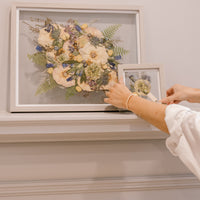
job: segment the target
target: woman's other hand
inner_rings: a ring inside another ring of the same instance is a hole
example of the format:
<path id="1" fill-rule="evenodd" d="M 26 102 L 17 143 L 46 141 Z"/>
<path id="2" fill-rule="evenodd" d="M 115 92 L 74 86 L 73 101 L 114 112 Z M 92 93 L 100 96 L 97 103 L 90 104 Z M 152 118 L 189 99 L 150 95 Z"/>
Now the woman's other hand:
<path id="1" fill-rule="evenodd" d="M 162 99 L 161 102 L 161 103 L 169 105 L 170 104 L 177 104 L 181 102 L 182 101 L 195 102 L 195 97 L 194 99 L 195 93 L 196 93 L 198 89 L 196 89 L 192 88 L 177 84 L 176 84 L 170 88 L 166 91 L 166 95 L 167 97 Z"/>

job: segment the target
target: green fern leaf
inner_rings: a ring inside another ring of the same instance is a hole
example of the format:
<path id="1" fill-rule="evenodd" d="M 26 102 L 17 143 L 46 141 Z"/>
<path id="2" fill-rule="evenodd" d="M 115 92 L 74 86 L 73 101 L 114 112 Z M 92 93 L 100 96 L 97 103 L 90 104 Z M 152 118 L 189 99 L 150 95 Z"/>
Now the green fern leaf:
<path id="1" fill-rule="evenodd" d="M 30 60 L 37 65 L 44 67 L 46 67 L 47 62 L 46 55 L 45 54 L 41 52 L 36 52 L 38 53 L 35 53 L 31 55 L 29 54 L 27 55 Z"/>
<path id="2" fill-rule="evenodd" d="M 35 94 L 36 95 L 45 93 L 51 89 L 55 89 L 53 88 L 57 87 L 57 83 L 55 81 L 52 76 L 48 76 L 50 77 L 46 79 L 38 88 Z"/>
<path id="3" fill-rule="evenodd" d="M 105 38 L 112 39 L 116 32 L 117 32 L 121 25 L 119 24 L 115 24 L 117 25 L 112 25 L 103 30 L 102 32 Z"/>
<path id="4" fill-rule="evenodd" d="M 120 56 L 118 55 L 123 56 L 125 55 L 130 52 L 122 47 L 114 47 L 113 51 L 113 55 L 116 56 Z"/>

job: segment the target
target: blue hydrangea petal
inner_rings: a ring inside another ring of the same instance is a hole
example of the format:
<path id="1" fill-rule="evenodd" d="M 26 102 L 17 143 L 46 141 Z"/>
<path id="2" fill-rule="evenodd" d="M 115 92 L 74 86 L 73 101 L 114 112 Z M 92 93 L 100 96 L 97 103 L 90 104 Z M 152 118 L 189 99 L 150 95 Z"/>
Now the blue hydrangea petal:
<path id="1" fill-rule="evenodd" d="M 114 59 L 116 60 L 120 60 L 122 58 L 121 55 L 117 55 L 119 56 L 115 56 Z"/>
<path id="2" fill-rule="evenodd" d="M 41 47 L 43 46 L 37 45 L 36 50 L 40 52 L 41 52 L 43 48 Z"/>
<path id="3" fill-rule="evenodd" d="M 49 63 L 45 65 L 47 66 L 45 67 L 50 68 L 54 66 L 52 63 Z"/>
<path id="4" fill-rule="evenodd" d="M 65 80 L 68 82 L 74 80 L 72 79 L 74 78 L 70 77 Z"/>
<path id="5" fill-rule="evenodd" d="M 109 61 L 109 64 L 114 67 L 115 65 L 115 63 Z"/>
<path id="6" fill-rule="evenodd" d="M 69 67 L 68 66 L 68 64 L 64 63 L 62 63 L 63 68 Z"/>
<path id="7" fill-rule="evenodd" d="M 81 27 L 78 25 L 76 25 L 75 28 L 79 33 L 81 31 Z"/>

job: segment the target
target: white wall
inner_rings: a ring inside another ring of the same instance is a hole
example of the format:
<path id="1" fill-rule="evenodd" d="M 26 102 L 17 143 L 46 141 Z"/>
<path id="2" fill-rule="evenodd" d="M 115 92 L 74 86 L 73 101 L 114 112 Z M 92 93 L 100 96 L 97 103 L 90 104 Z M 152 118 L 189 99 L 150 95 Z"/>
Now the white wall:
<path id="1" fill-rule="evenodd" d="M 98 142 L 69 142 L 47 143 L 29 143 L 7 144 L 0 144 L 0 183 L 5 183 L 8 181 L 22 181 L 68 179 L 76 178 L 91 179 L 110 177 L 126 177 L 164 175 L 188 174 L 189 172 L 177 158 L 172 157 L 165 146 L 165 141 L 161 140 L 157 140 L 141 141 L 120 141 Z M 199 24 L 200 14 L 199 10 L 200 4 L 200 0 L 122 0 L 103 0 L 99 1 L 85 0 L 73 0 L 73 3 L 78 2 L 93 3 L 143 5 L 144 7 L 145 59 L 145 63 L 161 63 L 165 66 L 166 86 L 168 87 L 176 83 L 184 84 L 190 86 L 199 87 L 200 61 L 200 28 Z M 13 0 L 0 0 L 0 22 L 1 26 L 0 37 L 0 89 L 1 93 L 0 104 L 0 111 L 6 111 L 8 106 L 9 76 L 9 66 L 10 24 L 9 9 Z M 41 197 L 41 199 L 134 199 L 140 200 L 153 199 L 173 199 L 175 195 L 180 199 L 184 200 L 189 199 L 197 200 L 200 193 L 199 189 L 190 189 L 183 190 L 155 191 L 147 192 L 108 193 L 84 194 L 68 196 L 46 197 Z M 0 199 L 23 199 L 22 197 L 0 197 Z M 24 199 L 39 199 L 36 195 L 31 197 L 24 197 Z M 56 1 L 42 1 L 45 2 L 58 2 Z M 70 0 L 62 1 L 63 2 L 70 2 Z M 33 2 L 42 2 L 36 0 Z"/>

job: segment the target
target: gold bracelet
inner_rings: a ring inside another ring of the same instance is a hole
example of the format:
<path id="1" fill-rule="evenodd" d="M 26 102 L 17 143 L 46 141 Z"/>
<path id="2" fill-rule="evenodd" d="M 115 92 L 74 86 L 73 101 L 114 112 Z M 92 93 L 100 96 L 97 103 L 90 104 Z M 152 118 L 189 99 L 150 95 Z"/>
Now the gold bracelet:
<path id="1" fill-rule="evenodd" d="M 128 104 L 131 97 L 134 96 L 138 96 L 137 93 L 133 93 L 129 95 L 126 101 L 126 105 L 125 103 L 126 107 L 126 109 L 129 110 L 128 108 Z"/>

